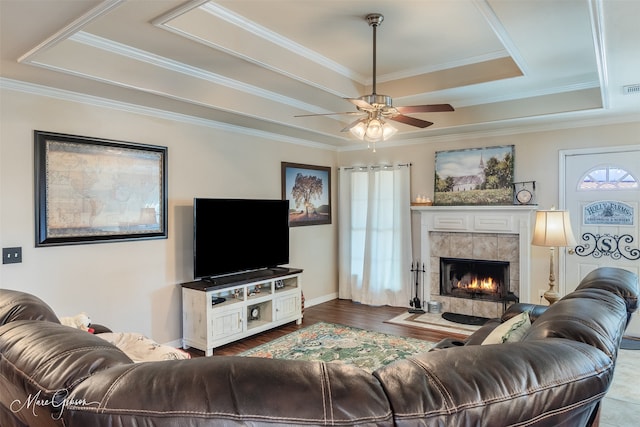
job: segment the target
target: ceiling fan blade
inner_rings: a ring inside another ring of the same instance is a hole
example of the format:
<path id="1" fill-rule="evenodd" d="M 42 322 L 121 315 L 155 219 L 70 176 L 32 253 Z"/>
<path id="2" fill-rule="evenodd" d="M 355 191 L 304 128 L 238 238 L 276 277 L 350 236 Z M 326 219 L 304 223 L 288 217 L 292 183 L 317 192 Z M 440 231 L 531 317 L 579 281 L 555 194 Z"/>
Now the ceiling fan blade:
<path id="1" fill-rule="evenodd" d="M 359 98 L 344 98 L 348 101 L 360 108 L 364 110 L 372 110 L 374 109 L 373 105 L 372 105 L 365 101 Z"/>
<path id="2" fill-rule="evenodd" d="M 312 114 L 296 115 L 293 117 L 304 117 L 321 116 L 342 115 L 361 115 L 364 113 L 362 112 L 357 111 L 355 112 L 340 112 L 332 113 L 316 114 Z"/>
<path id="3" fill-rule="evenodd" d="M 425 105 L 407 106 L 395 107 L 397 111 L 403 114 L 411 113 L 428 112 L 445 112 L 454 111 L 454 108 L 449 104 L 435 104 L 431 105 Z"/>
<path id="4" fill-rule="evenodd" d="M 341 132 L 345 132 L 349 131 L 359 123 L 363 121 L 363 119 L 359 119 L 354 121 L 347 126 L 341 130 Z"/>
<path id="5" fill-rule="evenodd" d="M 400 114 L 389 118 L 391 120 L 392 120 L 413 126 L 423 128 L 433 125 L 433 123 L 431 122 Z"/>

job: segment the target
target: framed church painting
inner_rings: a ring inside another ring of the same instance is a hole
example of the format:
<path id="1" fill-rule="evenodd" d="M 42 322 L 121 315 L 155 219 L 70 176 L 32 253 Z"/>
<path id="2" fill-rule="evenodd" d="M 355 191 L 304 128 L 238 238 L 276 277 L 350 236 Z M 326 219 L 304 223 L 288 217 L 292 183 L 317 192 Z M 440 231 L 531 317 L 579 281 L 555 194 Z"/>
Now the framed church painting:
<path id="1" fill-rule="evenodd" d="M 513 204 L 514 149 L 513 145 L 488 147 L 435 152 L 435 176 L 434 205 L 448 206 L 461 205 L 509 205 Z"/>

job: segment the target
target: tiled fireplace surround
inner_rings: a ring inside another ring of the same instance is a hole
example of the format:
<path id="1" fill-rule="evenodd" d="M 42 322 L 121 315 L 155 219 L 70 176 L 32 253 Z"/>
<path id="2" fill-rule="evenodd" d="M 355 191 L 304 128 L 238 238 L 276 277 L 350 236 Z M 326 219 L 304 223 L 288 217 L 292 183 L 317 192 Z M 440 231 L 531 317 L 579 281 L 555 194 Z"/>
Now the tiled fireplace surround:
<path id="1" fill-rule="evenodd" d="M 533 213 L 537 206 L 456 206 L 450 207 L 438 206 L 412 207 L 413 212 L 421 213 L 421 260 L 425 265 L 425 280 L 423 294 L 423 301 L 438 301 L 442 303 L 442 310 L 457 313 L 491 318 L 500 316 L 503 311 L 503 303 L 444 296 L 440 295 L 440 257 L 502 261 L 508 261 L 510 265 L 510 291 L 519 296 L 520 302 L 531 302 L 530 289 L 530 248 Z"/>

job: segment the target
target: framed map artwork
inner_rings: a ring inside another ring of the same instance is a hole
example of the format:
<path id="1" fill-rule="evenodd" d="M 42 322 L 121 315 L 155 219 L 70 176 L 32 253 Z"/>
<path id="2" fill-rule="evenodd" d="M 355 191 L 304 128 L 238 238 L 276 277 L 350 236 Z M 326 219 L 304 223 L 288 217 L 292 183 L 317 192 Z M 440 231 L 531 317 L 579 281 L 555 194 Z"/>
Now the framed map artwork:
<path id="1" fill-rule="evenodd" d="M 35 192 L 36 246 L 66 245 L 141 239 L 167 239 L 167 147 L 156 146 L 40 131 L 35 131 Z"/>

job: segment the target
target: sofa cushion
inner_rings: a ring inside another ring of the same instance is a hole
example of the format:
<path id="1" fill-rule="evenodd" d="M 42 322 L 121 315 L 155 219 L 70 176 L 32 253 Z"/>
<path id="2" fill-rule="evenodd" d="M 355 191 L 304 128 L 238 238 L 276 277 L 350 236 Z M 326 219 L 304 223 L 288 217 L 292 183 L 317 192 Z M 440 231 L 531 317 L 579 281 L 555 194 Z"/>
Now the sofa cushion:
<path id="1" fill-rule="evenodd" d="M 50 306 L 39 298 L 33 295 L 19 291 L 4 289 L 0 289 L 0 326 L 16 320 L 40 320 L 59 323 L 58 318 Z"/>
<path id="2" fill-rule="evenodd" d="M 501 344 L 507 342 L 518 342 L 531 326 L 531 323 L 528 310 L 516 316 L 512 317 L 498 326 L 483 340 L 482 345 L 493 344 Z"/>
<path id="3" fill-rule="evenodd" d="M 0 391 L 0 403 L 7 408 L 14 408 L 17 416 L 30 425 L 30 417 L 45 418 L 64 410 L 63 403 L 73 389 L 80 383 L 94 374 L 114 366 L 134 363 L 124 353 L 111 344 L 87 332 L 72 328 L 56 323 L 27 320 L 17 320 L 0 327 L 0 376 L 4 389 Z M 25 403 L 36 399 L 43 404 L 29 405 Z"/>

